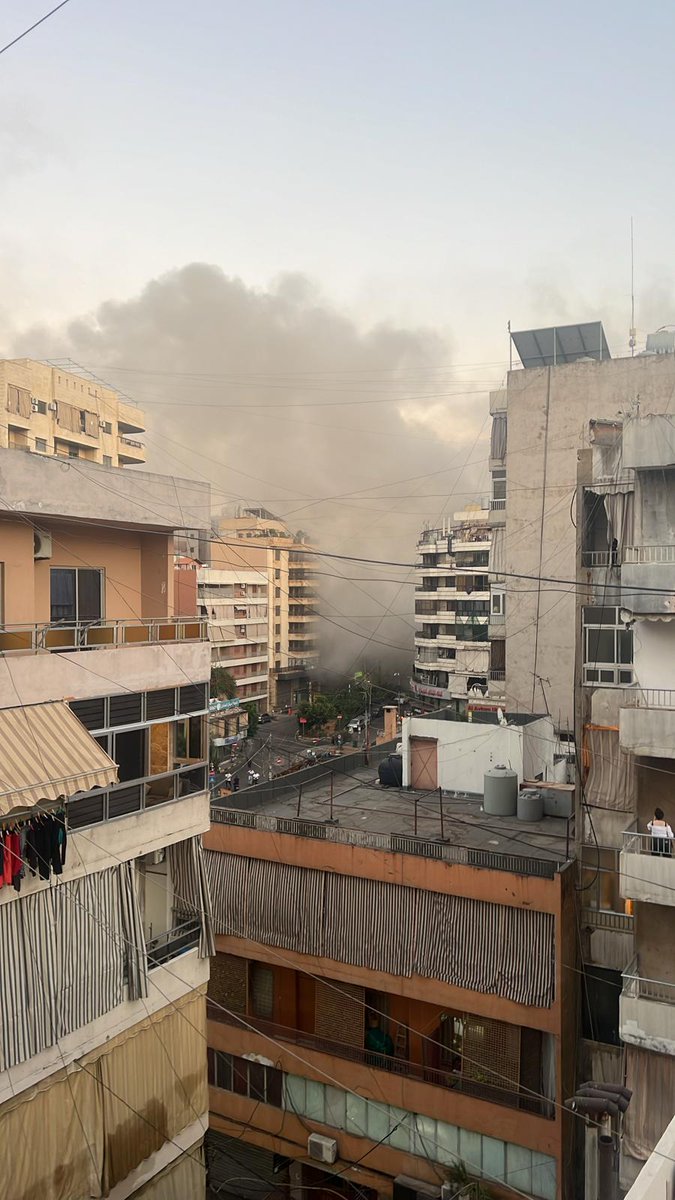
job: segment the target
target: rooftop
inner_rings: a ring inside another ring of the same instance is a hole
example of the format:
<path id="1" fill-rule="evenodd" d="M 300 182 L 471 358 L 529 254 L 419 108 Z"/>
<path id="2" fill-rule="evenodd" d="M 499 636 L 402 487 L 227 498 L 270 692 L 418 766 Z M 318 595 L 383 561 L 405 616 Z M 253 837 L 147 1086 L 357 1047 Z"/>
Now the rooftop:
<path id="1" fill-rule="evenodd" d="M 375 848 L 548 877 L 570 857 L 573 838 L 567 819 L 551 817 L 532 823 L 484 815 L 481 796 L 444 792 L 442 828 L 438 794 L 379 786 L 376 766 L 356 766 L 347 773 L 334 774 L 332 807 L 334 823 L 330 823 L 331 770 L 328 764 L 308 782 L 302 782 L 302 795 L 298 797 L 300 779 L 280 778 L 272 785 L 251 788 L 212 804 L 212 818 L 215 822 Z"/>

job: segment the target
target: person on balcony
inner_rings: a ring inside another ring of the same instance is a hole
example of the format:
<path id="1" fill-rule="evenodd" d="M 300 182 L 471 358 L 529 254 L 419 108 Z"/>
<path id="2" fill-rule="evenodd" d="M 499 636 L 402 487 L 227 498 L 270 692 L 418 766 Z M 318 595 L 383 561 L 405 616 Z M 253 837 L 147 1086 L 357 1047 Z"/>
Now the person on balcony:
<path id="1" fill-rule="evenodd" d="M 389 1065 L 387 1060 L 394 1056 L 394 1044 L 389 1034 L 381 1028 L 379 1016 L 375 1011 L 369 1011 L 367 1019 L 367 1027 L 365 1035 L 365 1046 L 366 1050 L 374 1053 L 368 1053 L 366 1057 L 369 1065 L 387 1069 Z"/>
<path id="2" fill-rule="evenodd" d="M 647 827 L 651 837 L 651 854 L 659 856 L 670 856 L 672 852 L 672 847 L 674 836 L 672 827 L 665 821 L 663 809 L 656 807 L 653 819 L 648 823 Z"/>

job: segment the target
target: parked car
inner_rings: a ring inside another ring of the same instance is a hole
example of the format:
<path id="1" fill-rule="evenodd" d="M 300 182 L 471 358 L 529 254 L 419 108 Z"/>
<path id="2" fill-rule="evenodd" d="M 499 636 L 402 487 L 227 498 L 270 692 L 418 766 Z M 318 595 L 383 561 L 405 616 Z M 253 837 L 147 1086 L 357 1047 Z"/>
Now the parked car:
<path id="1" fill-rule="evenodd" d="M 265 713 L 260 714 L 258 719 L 260 724 L 271 723 L 272 719 L 272 715 L 268 712 L 263 712 Z"/>
<path id="2" fill-rule="evenodd" d="M 379 764 L 378 771 L 379 784 L 384 787 L 402 787 L 402 754 L 391 753 Z"/>
<path id="3" fill-rule="evenodd" d="M 361 715 L 353 718 L 349 721 L 347 728 L 350 733 L 359 733 L 365 729 L 366 721 L 365 716 Z"/>

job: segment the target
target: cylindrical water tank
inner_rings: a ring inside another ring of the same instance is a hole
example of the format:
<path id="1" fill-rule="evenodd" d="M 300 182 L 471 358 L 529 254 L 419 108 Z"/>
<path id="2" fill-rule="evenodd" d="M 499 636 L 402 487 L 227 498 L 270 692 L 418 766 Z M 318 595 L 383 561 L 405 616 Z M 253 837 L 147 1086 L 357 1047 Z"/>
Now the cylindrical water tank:
<path id="1" fill-rule="evenodd" d="M 483 809 L 486 814 L 498 816 L 515 816 L 517 809 L 518 779 L 517 772 L 504 765 L 498 765 L 484 773 L 484 792 Z"/>
<path id="2" fill-rule="evenodd" d="M 536 789 L 522 789 L 517 796 L 517 816 L 518 820 L 532 823 L 542 821 L 544 814 L 544 803 L 542 793 Z"/>

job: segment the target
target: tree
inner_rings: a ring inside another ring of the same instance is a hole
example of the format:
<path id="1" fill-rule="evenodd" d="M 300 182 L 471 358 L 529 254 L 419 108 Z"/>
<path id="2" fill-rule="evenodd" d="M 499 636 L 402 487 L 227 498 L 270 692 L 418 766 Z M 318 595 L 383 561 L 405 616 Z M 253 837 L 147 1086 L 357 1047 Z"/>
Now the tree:
<path id="1" fill-rule="evenodd" d="M 250 703 L 245 703 L 241 706 L 248 714 L 247 738 L 251 738 L 254 737 L 259 725 L 259 720 L 256 706 L 254 702 L 248 702 Z"/>
<path id="2" fill-rule="evenodd" d="M 211 695 L 217 698 L 235 699 L 237 692 L 237 687 L 236 682 L 230 673 L 224 667 L 213 667 L 211 671 L 211 676 L 210 685 Z"/>
<path id="3" fill-rule="evenodd" d="M 315 696 L 313 702 L 303 701 L 298 707 L 297 712 L 298 718 L 305 718 L 306 723 L 304 727 L 306 731 L 320 727 L 335 718 L 337 710 L 333 698 L 327 695 L 320 694 Z"/>

